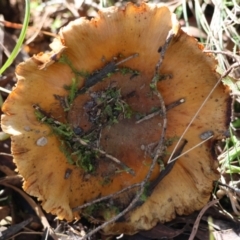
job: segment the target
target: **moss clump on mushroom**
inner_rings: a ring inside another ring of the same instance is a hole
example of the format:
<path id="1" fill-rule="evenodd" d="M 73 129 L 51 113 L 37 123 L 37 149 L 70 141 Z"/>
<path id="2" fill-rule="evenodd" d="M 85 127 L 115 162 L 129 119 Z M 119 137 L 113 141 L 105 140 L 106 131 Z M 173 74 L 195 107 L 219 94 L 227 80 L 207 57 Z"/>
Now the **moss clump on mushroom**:
<path id="1" fill-rule="evenodd" d="M 181 30 L 175 18 L 167 8 L 143 4 L 138 7 L 130 3 L 125 9 L 111 8 L 99 13 L 99 17 L 89 21 L 83 18 L 77 20 L 64 27 L 51 46 L 54 51 L 50 54 L 41 54 L 20 64 L 16 70 L 18 82 L 16 87 L 9 96 L 3 107 L 2 126 L 3 130 L 12 135 L 12 152 L 19 171 L 24 178 L 24 189 L 30 194 L 39 198 L 45 210 L 70 221 L 82 213 L 73 212 L 73 208 L 96 199 L 100 196 L 107 196 L 142 181 L 150 169 L 156 145 L 159 141 L 163 124 L 159 99 L 154 93 L 161 93 L 168 111 L 167 116 L 168 123 L 166 133 L 166 139 L 179 138 L 206 96 L 214 86 L 219 76 L 215 71 L 216 63 L 212 56 L 202 52 L 203 47 Z M 146 189 L 148 194 L 144 201 L 124 217 L 121 221 L 104 228 L 107 233 L 121 233 L 132 234 L 141 229 L 150 229 L 159 222 L 169 221 L 179 214 L 188 214 L 203 207 L 209 199 L 212 188 L 212 181 L 218 178 L 215 163 L 210 151 L 214 138 L 221 137 L 225 130 L 225 111 L 227 99 L 223 86 L 219 85 L 214 92 L 184 137 L 182 147 L 184 151 L 189 150 L 202 141 L 199 135 L 210 130 L 214 133 L 214 137 L 206 143 L 179 158 L 170 172 L 152 189 Z M 64 147 L 72 151 L 74 143 L 84 146 L 83 152 L 97 153 L 91 159 L 90 165 L 78 167 L 69 163 L 65 153 L 61 150 L 62 142 Z M 112 198 L 113 207 L 118 207 L 119 211 L 125 208 L 138 191 L 138 187 Z M 173 32 L 174 36 L 166 52 L 164 60 L 156 76 L 155 67 L 159 60 L 159 48 L 164 45 L 169 31 Z M 153 183 L 161 173 L 160 163 L 154 167 L 149 184 Z M 107 96 L 109 91 L 118 97 L 104 97 L 109 104 L 102 103 L 98 106 L 99 99 L 94 98 L 94 94 Z M 161 159 L 166 165 L 168 158 L 167 153 L 173 151 L 176 141 L 170 146 L 162 146 L 166 150 Z M 53 127 L 57 129 L 60 127 L 70 135 L 70 140 L 53 133 Z M 88 142 L 82 137 L 95 129 L 97 134 Z M 91 108 L 87 112 L 86 107 L 91 102 L 97 105 L 97 113 Z M 113 216 L 117 212 L 101 211 L 102 216 Z M 158 114 L 147 118 L 152 109 L 158 109 Z M 36 118 L 34 106 L 39 106 L 37 114 L 44 114 Z M 38 139 L 44 139 L 44 144 L 37 145 Z M 90 114 L 99 119 L 90 121 Z M 157 84 L 151 80 L 159 76 Z M 136 119 L 137 115 L 143 117 L 140 121 Z M 116 119 L 113 112 L 117 107 Z M 114 71 L 122 68 L 125 72 Z M 118 61 L 114 58 L 122 55 Z M 44 124 L 49 120 L 52 124 Z M 73 138 L 78 141 L 72 143 Z M 65 86 L 70 86 L 67 91 Z M 107 179 L 107 184 L 102 183 Z M 125 58 L 129 60 L 121 62 Z M 128 74 L 124 74 L 128 68 Z"/>
<path id="2" fill-rule="evenodd" d="M 108 155 L 102 151 L 98 151 L 100 139 L 100 134 L 103 128 L 119 122 L 118 119 L 131 119 L 133 112 L 128 104 L 122 99 L 121 90 L 111 86 L 104 90 L 97 92 L 92 92 L 90 95 L 90 100 L 85 103 L 83 107 L 88 118 L 89 123 L 93 126 L 85 133 L 81 128 L 74 124 L 74 117 L 71 108 L 74 101 L 78 94 L 78 90 L 75 78 L 74 77 L 72 85 L 66 88 L 69 92 L 69 96 L 63 96 L 55 95 L 55 97 L 60 103 L 66 115 L 67 122 L 63 123 L 51 117 L 51 114 L 47 113 L 37 105 L 33 106 L 37 120 L 48 125 L 52 131 L 61 141 L 60 150 L 64 153 L 68 163 L 82 168 L 87 173 L 93 172 L 97 161 L 98 155 Z M 135 71 L 124 68 L 124 75 L 128 72 L 135 74 Z M 124 170 L 129 171 L 126 166 Z M 82 89 L 79 89 L 80 93 Z"/>

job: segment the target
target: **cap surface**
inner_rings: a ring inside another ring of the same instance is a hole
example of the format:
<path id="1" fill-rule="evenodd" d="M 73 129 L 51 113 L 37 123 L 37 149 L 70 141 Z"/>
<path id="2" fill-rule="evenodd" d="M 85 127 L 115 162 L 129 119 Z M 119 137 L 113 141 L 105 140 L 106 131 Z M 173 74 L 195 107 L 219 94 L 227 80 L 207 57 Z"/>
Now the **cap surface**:
<path id="1" fill-rule="evenodd" d="M 163 120 L 160 114 L 136 124 L 139 117 L 143 117 L 160 107 L 159 99 L 153 94 L 150 85 L 155 72 L 155 66 L 159 59 L 159 48 L 163 45 L 170 30 L 176 33 L 167 50 L 159 75 L 163 77 L 170 76 L 159 82 L 157 87 L 167 107 L 183 98 L 185 102 L 169 109 L 167 115 L 166 151 L 162 159 L 165 163 L 179 138 L 207 95 L 216 83 L 219 76 L 215 71 L 216 63 L 212 55 L 202 53 L 202 46 L 181 30 L 175 18 L 167 8 L 143 4 L 138 7 L 130 3 L 124 9 L 110 8 L 99 13 L 99 18 L 95 18 L 90 21 L 82 18 L 72 22 L 61 30 L 59 37 L 51 45 L 53 52 L 49 54 L 40 54 L 19 65 L 16 70 L 18 81 L 16 86 L 3 105 L 2 127 L 4 131 L 12 135 L 12 152 L 19 172 L 24 178 L 24 190 L 39 199 L 46 211 L 55 214 L 61 219 L 73 220 L 80 213 L 72 212 L 73 208 L 103 196 L 106 196 L 143 180 L 150 168 L 155 145 L 161 136 Z M 211 152 L 213 140 L 209 141 L 179 158 L 171 171 L 157 186 L 143 204 L 126 215 L 124 221 L 110 225 L 104 230 L 108 233 L 121 233 L 132 234 L 141 229 L 150 229 L 159 222 L 171 221 L 177 214 L 188 214 L 203 207 L 209 199 L 212 189 L 212 181 L 218 179 L 218 175 Z M 223 86 L 219 85 L 209 99 L 184 137 L 187 142 L 184 151 L 190 149 L 202 141 L 201 137 L 204 132 L 214 132 L 214 138 L 221 136 L 225 130 L 227 98 Z M 133 190 L 121 195 L 118 206 L 114 205 L 107 209 L 94 210 L 91 214 L 104 216 L 114 214 L 126 207 L 137 191 Z M 156 179 L 161 169 L 159 163 L 154 169 L 151 180 Z M 119 64 L 119 62 L 133 55 L 135 56 Z M 97 82 L 91 85 L 90 80 Z"/>

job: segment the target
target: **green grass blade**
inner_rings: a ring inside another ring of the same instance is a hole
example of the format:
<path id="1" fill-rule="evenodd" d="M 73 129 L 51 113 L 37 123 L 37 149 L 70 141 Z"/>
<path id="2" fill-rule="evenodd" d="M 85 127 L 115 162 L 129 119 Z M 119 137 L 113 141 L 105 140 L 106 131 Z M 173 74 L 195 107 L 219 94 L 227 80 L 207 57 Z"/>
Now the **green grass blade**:
<path id="1" fill-rule="evenodd" d="M 186 27 L 189 27 L 188 15 L 187 12 L 187 4 L 186 0 L 184 0 L 182 3 L 182 5 L 183 15 Z"/>
<path id="2" fill-rule="evenodd" d="M 11 65 L 15 58 L 18 54 L 23 42 L 26 35 L 27 30 L 29 22 L 30 16 L 30 2 L 29 0 L 25 0 L 25 15 L 23 24 L 23 28 L 22 29 L 19 37 L 15 47 L 14 48 L 11 54 L 8 59 L 5 63 L 1 68 L 0 71 L 0 75 Z"/>

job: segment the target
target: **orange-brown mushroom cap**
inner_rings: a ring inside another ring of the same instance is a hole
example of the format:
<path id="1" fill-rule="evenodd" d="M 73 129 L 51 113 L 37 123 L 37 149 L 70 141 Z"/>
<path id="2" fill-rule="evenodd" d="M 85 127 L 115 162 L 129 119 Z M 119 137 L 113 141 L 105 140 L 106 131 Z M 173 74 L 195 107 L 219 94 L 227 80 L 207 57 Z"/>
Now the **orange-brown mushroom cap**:
<path id="1" fill-rule="evenodd" d="M 162 132 L 162 117 L 159 115 L 137 124 L 135 117 L 119 119 L 117 123 L 102 127 L 98 147 L 115 157 L 133 170 L 135 174 L 130 174 L 108 158 L 98 157 L 94 172 L 88 173 L 80 167 L 70 164 L 61 148 L 61 140 L 50 127 L 36 118 L 33 106 L 37 105 L 57 121 L 80 127 L 84 131 L 92 130 L 94 126 L 86 112 L 86 103 L 92 102 L 92 94 L 104 91 L 113 85 L 119 89 L 124 100 L 136 114 L 149 114 L 152 109 L 160 106 L 158 98 L 154 95 L 149 86 L 155 73 L 155 66 L 159 59 L 159 49 L 165 42 L 168 32 L 172 29 L 175 35 L 168 48 L 159 75 L 170 74 L 171 78 L 160 81 L 158 87 L 166 105 L 172 104 L 180 99 L 184 99 L 184 103 L 167 111 L 167 126 L 166 141 L 179 138 L 201 104 L 218 80 L 218 75 L 215 71 L 216 63 L 212 56 L 203 53 L 201 45 L 193 38 L 183 32 L 168 8 L 143 4 L 138 7 L 129 3 L 125 9 L 109 8 L 99 13 L 99 17 L 89 21 L 82 17 L 62 29 L 59 38 L 52 43 L 53 54 L 44 55 L 48 58 L 44 64 L 42 54 L 28 60 L 17 67 L 16 72 L 18 80 L 17 85 L 3 105 L 2 127 L 4 131 L 12 135 L 12 151 L 19 173 L 24 177 L 24 190 L 39 199 L 46 211 L 55 214 L 61 219 L 72 220 L 79 215 L 71 209 L 95 199 L 113 193 L 133 184 L 142 181 L 148 172 L 153 158 L 146 149 L 158 141 Z M 205 143 L 178 159 L 172 170 L 156 187 L 153 192 L 142 205 L 129 213 L 123 221 L 108 226 L 105 231 L 109 233 L 121 233 L 132 234 L 141 229 L 150 229 L 160 221 L 164 222 L 172 219 L 178 214 L 188 214 L 203 207 L 209 199 L 212 189 L 212 182 L 218 178 L 211 150 L 213 139 Z M 184 137 L 188 142 L 184 149 L 185 152 L 201 142 L 201 134 L 210 131 L 214 133 L 214 138 L 220 137 L 225 131 L 225 115 L 227 99 L 223 86 L 219 85 L 209 99 Z M 69 93 L 64 86 L 72 84 L 73 79 L 77 79 L 79 90 L 87 79 L 79 73 L 100 71 L 107 63 L 115 61 L 115 57 L 126 58 L 136 53 L 139 55 L 119 65 L 119 69 L 125 66 L 129 69 L 138 70 L 140 74 L 134 77 L 130 74 L 115 73 L 90 88 L 87 92 L 76 97 L 67 115 L 56 96 L 68 97 Z M 167 148 L 163 161 L 166 162 L 177 141 Z M 161 166 L 156 165 L 150 180 L 157 179 Z M 70 62 L 57 61 L 62 53 Z M 106 177 L 110 177 L 110 182 L 102 184 Z M 130 202 L 125 197 L 123 201 Z"/>

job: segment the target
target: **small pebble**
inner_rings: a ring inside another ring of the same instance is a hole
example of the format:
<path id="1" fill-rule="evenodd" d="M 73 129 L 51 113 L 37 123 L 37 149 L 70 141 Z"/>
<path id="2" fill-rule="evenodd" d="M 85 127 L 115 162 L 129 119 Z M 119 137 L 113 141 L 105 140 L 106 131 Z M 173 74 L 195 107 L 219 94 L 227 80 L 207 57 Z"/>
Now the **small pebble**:
<path id="1" fill-rule="evenodd" d="M 65 172 L 65 174 L 64 179 L 68 179 L 70 176 L 72 172 L 72 169 L 67 168 Z"/>
<path id="2" fill-rule="evenodd" d="M 204 140 L 205 140 L 214 135 L 214 132 L 209 130 L 210 131 L 203 132 L 200 136 L 201 139 Z"/>
<path id="3" fill-rule="evenodd" d="M 45 146 L 46 145 L 48 141 L 46 137 L 42 137 L 38 139 L 36 143 L 38 146 Z"/>
<path id="4" fill-rule="evenodd" d="M 145 150 L 145 146 L 143 145 L 141 145 L 141 150 L 145 151 L 143 150 Z"/>
<path id="5" fill-rule="evenodd" d="M 24 126 L 24 130 L 28 132 L 32 130 L 31 129 L 29 126 Z"/>

